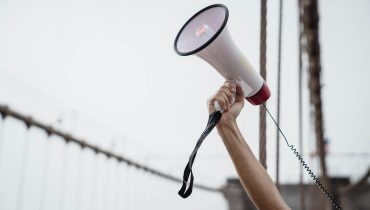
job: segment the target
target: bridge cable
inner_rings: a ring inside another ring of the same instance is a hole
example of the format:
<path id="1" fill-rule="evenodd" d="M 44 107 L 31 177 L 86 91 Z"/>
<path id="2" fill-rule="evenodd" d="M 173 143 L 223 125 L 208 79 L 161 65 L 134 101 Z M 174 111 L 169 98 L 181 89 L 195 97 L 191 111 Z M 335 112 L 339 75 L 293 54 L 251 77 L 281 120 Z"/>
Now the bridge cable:
<path id="1" fill-rule="evenodd" d="M 298 29 L 299 35 L 298 46 L 299 58 L 298 87 L 298 92 L 299 90 L 298 99 L 298 110 L 299 114 L 298 118 L 299 124 L 299 146 L 298 144 L 299 152 L 300 150 L 303 154 L 303 108 L 302 104 L 303 86 L 302 82 L 303 80 L 303 15 L 302 0 L 298 0 L 299 20 Z M 299 172 L 300 204 L 300 208 L 301 210 L 305 210 L 306 207 L 305 202 L 305 187 L 303 181 L 303 169 L 304 168 L 300 167 Z"/>
<path id="2" fill-rule="evenodd" d="M 283 8 L 283 0 L 280 0 L 279 5 L 279 22 L 278 43 L 278 52 L 277 81 L 277 123 L 280 124 L 280 115 L 281 109 L 280 111 L 281 87 L 281 64 L 282 44 L 282 28 Z M 280 176 L 279 178 L 280 172 L 280 137 L 278 129 L 276 129 L 276 185 L 279 190 L 280 186 Z"/>
<path id="3" fill-rule="evenodd" d="M 49 163 L 50 147 L 50 142 L 47 138 L 46 141 L 46 143 L 44 156 L 42 170 L 41 178 L 40 195 L 39 205 L 38 209 L 41 210 L 43 210 L 45 206 L 45 199 L 46 193 L 45 193 L 47 185 L 48 177 L 48 167 Z M 50 136 L 49 134 L 48 136 Z"/>
<path id="4" fill-rule="evenodd" d="M 24 140 L 22 149 L 21 154 L 21 161 L 20 176 L 20 180 L 17 193 L 16 204 L 16 210 L 20 210 L 22 208 L 23 200 L 23 193 L 25 182 L 27 168 L 26 165 L 28 159 L 29 147 L 29 141 L 30 139 L 26 131 L 25 133 Z"/>
<path id="5" fill-rule="evenodd" d="M 267 31 L 266 33 L 267 17 L 267 0 L 261 0 L 261 13 L 260 11 L 261 16 L 260 25 L 261 23 L 260 30 L 260 73 L 263 79 L 266 80 L 266 37 Z M 262 165 L 265 169 L 267 169 L 266 158 L 266 111 L 262 108 L 264 107 L 260 107 L 259 114 L 259 120 L 260 118 L 259 125 L 259 160 Z"/>

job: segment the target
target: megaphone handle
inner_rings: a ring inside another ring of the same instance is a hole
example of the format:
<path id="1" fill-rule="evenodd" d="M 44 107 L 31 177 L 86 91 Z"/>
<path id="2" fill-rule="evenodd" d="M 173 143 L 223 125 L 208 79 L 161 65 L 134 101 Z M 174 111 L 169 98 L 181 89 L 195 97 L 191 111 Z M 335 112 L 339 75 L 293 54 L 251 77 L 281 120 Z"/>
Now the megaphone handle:
<path id="1" fill-rule="evenodd" d="M 222 114 L 224 111 L 224 109 L 222 109 L 218 101 L 216 100 L 214 103 L 214 107 L 216 111 L 220 111 Z M 233 93 L 232 98 L 231 105 L 234 104 L 235 100 L 235 93 Z"/>

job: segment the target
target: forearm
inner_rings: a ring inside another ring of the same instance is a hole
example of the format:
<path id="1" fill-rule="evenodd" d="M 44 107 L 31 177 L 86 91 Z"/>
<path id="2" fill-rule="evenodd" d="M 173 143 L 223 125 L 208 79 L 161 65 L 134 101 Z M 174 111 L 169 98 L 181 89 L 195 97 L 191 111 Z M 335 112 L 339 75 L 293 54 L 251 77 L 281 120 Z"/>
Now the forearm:
<path id="1" fill-rule="evenodd" d="M 218 132 L 222 139 L 227 149 L 236 169 L 244 188 L 256 206 L 258 208 L 262 210 L 277 209 L 289 209 L 289 208 L 281 197 L 273 182 L 267 172 L 257 160 L 241 134 L 235 120 L 221 121 L 217 126 Z"/>

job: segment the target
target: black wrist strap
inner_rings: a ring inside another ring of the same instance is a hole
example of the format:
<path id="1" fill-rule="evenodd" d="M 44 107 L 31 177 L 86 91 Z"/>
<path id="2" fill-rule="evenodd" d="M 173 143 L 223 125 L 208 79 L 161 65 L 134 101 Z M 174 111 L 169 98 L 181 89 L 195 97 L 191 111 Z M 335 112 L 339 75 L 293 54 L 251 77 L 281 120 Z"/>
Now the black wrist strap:
<path id="1" fill-rule="evenodd" d="M 217 111 L 210 114 L 206 128 L 203 132 L 198 140 L 194 149 L 189 158 L 189 160 L 184 170 L 183 179 L 183 183 L 181 188 L 178 193 L 182 198 L 187 198 L 192 193 L 194 178 L 192 170 L 192 166 L 198 150 L 204 140 L 213 129 L 219 121 L 221 119 L 222 113 L 218 111 Z M 188 180 L 189 182 L 189 177 L 190 175 L 190 180 L 188 188 L 187 189 Z"/>

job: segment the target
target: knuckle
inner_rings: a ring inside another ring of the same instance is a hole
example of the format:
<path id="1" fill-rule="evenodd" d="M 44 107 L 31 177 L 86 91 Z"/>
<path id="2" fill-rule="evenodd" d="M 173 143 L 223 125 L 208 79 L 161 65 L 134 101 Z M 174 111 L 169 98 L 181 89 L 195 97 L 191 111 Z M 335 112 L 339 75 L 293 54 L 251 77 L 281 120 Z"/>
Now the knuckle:
<path id="1" fill-rule="evenodd" d="M 230 94 L 231 96 L 231 91 L 229 87 L 223 86 L 222 86 L 221 90 L 224 91 L 225 94 L 229 96 Z"/>
<path id="2" fill-rule="evenodd" d="M 221 90 L 219 90 L 216 95 L 221 97 L 225 95 L 225 92 Z"/>
<path id="3" fill-rule="evenodd" d="M 229 87 L 225 85 L 221 86 L 222 87 L 219 89 L 224 90 L 226 91 L 229 90 Z"/>
<path id="4" fill-rule="evenodd" d="M 222 98 L 220 95 L 215 95 L 214 100 L 220 101 Z"/>
<path id="5" fill-rule="evenodd" d="M 224 92 L 226 93 L 225 94 L 229 97 L 233 96 L 232 95 L 232 93 L 228 90 Z"/>

